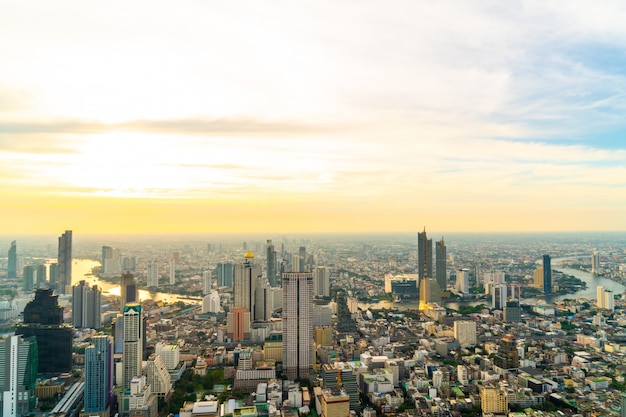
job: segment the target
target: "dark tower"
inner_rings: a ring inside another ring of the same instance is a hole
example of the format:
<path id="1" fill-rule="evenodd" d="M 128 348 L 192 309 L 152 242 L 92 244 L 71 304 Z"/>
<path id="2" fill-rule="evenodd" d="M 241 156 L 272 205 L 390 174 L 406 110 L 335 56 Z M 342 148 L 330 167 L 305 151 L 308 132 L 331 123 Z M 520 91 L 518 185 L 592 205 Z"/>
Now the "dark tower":
<path id="1" fill-rule="evenodd" d="M 58 293 L 65 294 L 69 285 L 71 285 L 71 276 L 72 254 L 72 230 L 66 230 L 58 240 L 58 257 L 59 273 L 57 287 Z"/>
<path id="2" fill-rule="evenodd" d="M 266 267 L 267 278 L 269 282 L 271 287 L 277 287 L 276 270 L 276 254 L 274 246 L 272 243 L 272 240 L 267 240 L 266 254 L 267 268 Z"/>
<path id="3" fill-rule="evenodd" d="M 53 294 L 53 289 L 37 289 L 34 300 L 28 303 L 24 310 L 24 319 L 23 324 L 17 326 L 15 334 L 27 337 L 36 336 L 39 354 L 42 359 L 39 363 L 38 372 L 46 374 L 57 374 L 71 372 L 72 368 L 72 353 L 73 331 L 72 326 L 63 323 L 63 308 L 59 306 L 57 300 L 58 296 Z"/>
<path id="4" fill-rule="evenodd" d="M 420 280 L 426 277 L 432 278 L 433 274 L 432 273 L 432 239 L 428 239 L 424 227 L 424 231 L 422 233 L 418 233 L 418 273 Z"/>
<path id="5" fill-rule="evenodd" d="M 551 260 L 550 255 L 545 254 L 547 255 L 543 255 L 543 272 L 544 294 L 552 294 L 552 279 Z"/>
<path id="6" fill-rule="evenodd" d="M 133 273 L 127 272 L 121 275 L 120 294 L 121 298 L 120 303 L 121 312 L 125 311 L 124 310 L 124 306 L 129 303 L 134 303 L 139 302 L 138 289 Z"/>
<path id="7" fill-rule="evenodd" d="M 446 248 L 445 243 L 443 237 L 442 237 L 441 241 L 436 242 L 436 279 L 439 286 L 442 291 L 445 291 L 447 286 L 446 277 L 447 262 L 446 255 Z"/>
<path id="8" fill-rule="evenodd" d="M 12 241 L 8 253 L 8 261 L 7 278 L 12 279 L 17 278 L 17 254 L 16 241 Z"/>

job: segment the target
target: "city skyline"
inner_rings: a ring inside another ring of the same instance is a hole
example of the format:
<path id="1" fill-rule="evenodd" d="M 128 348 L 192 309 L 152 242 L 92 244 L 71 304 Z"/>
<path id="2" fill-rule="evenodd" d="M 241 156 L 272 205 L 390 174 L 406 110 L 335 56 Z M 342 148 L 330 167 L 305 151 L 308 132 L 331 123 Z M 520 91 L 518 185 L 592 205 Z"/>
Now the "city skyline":
<path id="1" fill-rule="evenodd" d="M 4 234 L 49 234 L 68 229 L 78 234 L 138 234 L 390 232 L 416 232 L 424 226 L 440 232 L 626 231 L 626 125 L 621 114 L 626 105 L 624 60 L 626 5 L 610 2 L 598 8 L 579 1 L 566 4 L 475 2 L 444 4 L 354 2 L 301 4 L 238 2 L 232 4 L 184 3 L 170 7 L 141 2 L 124 5 L 124 14 L 110 2 L 96 8 L 74 0 L 56 4 L 3 4 L 0 8 L 0 52 L 8 64 L 0 67 L 0 208 Z"/>

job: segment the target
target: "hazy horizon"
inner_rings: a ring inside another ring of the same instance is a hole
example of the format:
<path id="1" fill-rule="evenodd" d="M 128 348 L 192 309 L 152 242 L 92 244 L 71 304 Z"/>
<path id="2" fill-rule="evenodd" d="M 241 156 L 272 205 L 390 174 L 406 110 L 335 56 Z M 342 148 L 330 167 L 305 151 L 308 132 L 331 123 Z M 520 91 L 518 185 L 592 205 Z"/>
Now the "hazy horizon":
<path id="1" fill-rule="evenodd" d="M 626 230 L 626 56 L 626 4 L 611 3 L 598 6 L 576 1 L 566 3 L 481 1 L 437 3 L 410 2 L 322 2 L 289 4 L 274 1 L 186 2 L 169 5 L 143 1 L 88 3 L 66 0 L 59 2 L 6 2 L 0 5 L 0 202 L 0 233 L 58 235 L 68 228 L 79 234 L 177 235 L 215 233 L 415 233 L 421 230 L 506 233 Z"/>

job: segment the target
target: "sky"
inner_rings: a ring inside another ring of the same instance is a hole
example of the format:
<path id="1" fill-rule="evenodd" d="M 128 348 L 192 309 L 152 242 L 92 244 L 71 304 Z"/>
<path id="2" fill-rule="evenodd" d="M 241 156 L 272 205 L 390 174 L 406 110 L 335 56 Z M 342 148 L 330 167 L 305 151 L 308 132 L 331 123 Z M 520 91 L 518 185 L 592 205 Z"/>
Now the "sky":
<path id="1" fill-rule="evenodd" d="M 373 1 L 132 1 L 0 1 L 0 234 L 80 233 L 179 234 L 197 233 L 380 232 L 435 230 L 444 232 L 625 231 L 626 223 L 626 3 L 619 1 Z"/>

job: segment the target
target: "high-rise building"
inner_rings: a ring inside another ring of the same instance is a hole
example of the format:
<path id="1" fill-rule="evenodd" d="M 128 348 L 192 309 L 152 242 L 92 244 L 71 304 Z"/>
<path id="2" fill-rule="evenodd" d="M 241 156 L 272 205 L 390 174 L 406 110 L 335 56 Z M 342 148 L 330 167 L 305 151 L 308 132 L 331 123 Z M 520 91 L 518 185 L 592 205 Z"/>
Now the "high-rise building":
<path id="1" fill-rule="evenodd" d="M 27 292 L 32 291 L 35 286 L 35 270 L 34 266 L 30 265 L 26 265 L 23 269 L 23 290 Z"/>
<path id="2" fill-rule="evenodd" d="M 38 264 L 36 270 L 36 282 L 35 287 L 37 288 L 41 288 L 46 285 L 47 279 L 47 269 L 45 264 Z"/>
<path id="3" fill-rule="evenodd" d="M 212 271 L 207 269 L 202 272 L 203 292 L 204 296 L 210 294 L 212 286 L 211 272 Z"/>
<path id="4" fill-rule="evenodd" d="M 102 335 L 97 335 L 92 337 L 90 346 L 85 349 L 85 382 L 84 409 L 85 413 L 92 413 L 98 415 L 108 415 L 108 413 L 113 394 L 113 349 L 110 336 Z"/>
<path id="5" fill-rule="evenodd" d="M 244 257 L 244 261 L 235 265 L 234 268 L 234 277 L 233 281 L 234 291 L 234 302 L 233 304 L 235 308 L 246 308 L 251 314 L 251 319 L 254 320 L 255 304 L 255 294 L 258 277 L 262 275 L 261 266 L 254 264 L 254 254 L 247 252 Z"/>
<path id="6" fill-rule="evenodd" d="M 283 368 L 286 374 L 290 379 L 303 378 L 308 378 L 313 362 L 313 329 L 311 309 L 313 290 L 313 273 L 286 273 L 282 275 L 283 291 Z"/>
<path id="7" fill-rule="evenodd" d="M 109 246 L 102 246 L 102 273 L 112 275 L 121 273 L 122 269 L 120 251 Z"/>
<path id="8" fill-rule="evenodd" d="M 15 279 L 17 276 L 17 245 L 15 240 L 11 242 L 10 247 L 8 251 L 8 259 L 7 278 L 11 279 Z"/>
<path id="9" fill-rule="evenodd" d="M 267 240 L 266 253 L 266 263 L 267 261 L 266 272 L 267 278 L 269 282 L 272 287 L 277 287 L 277 275 L 276 264 L 277 266 L 276 259 L 277 261 L 275 248 L 271 240 Z"/>
<path id="10" fill-rule="evenodd" d="M 424 226 L 424 231 L 418 234 L 418 275 L 420 279 L 433 276 L 432 271 L 433 267 L 432 262 L 432 239 L 428 239 Z"/>
<path id="11" fill-rule="evenodd" d="M 171 393 L 171 379 L 167 368 L 161 356 L 157 354 L 152 354 L 148 357 L 146 375 L 147 382 L 151 387 L 151 391 L 160 398 L 167 400 Z"/>
<path id="12" fill-rule="evenodd" d="M 470 270 L 467 268 L 457 269 L 456 276 L 456 287 L 457 291 L 463 294 L 469 294 L 469 274 Z"/>
<path id="13" fill-rule="evenodd" d="M 501 339 L 498 351 L 494 359 L 494 365 L 504 370 L 516 369 L 519 368 L 519 355 L 515 336 L 508 334 Z"/>
<path id="14" fill-rule="evenodd" d="M 442 300 L 441 293 L 441 289 L 437 281 L 433 278 L 425 278 L 421 280 L 419 287 L 420 295 L 420 300 L 419 309 L 422 311 L 426 309 L 427 304 L 441 304 Z"/>
<path id="15" fill-rule="evenodd" d="M 101 291 L 97 285 L 94 285 L 90 288 L 83 279 L 78 285 L 72 287 L 72 325 L 76 328 L 89 328 L 98 330 L 101 326 Z"/>
<path id="16" fill-rule="evenodd" d="M 227 319 L 227 333 L 234 343 L 250 339 L 250 333 L 251 313 L 245 308 L 234 307 L 228 312 Z"/>
<path id="17" fill-rule="evenodd" d="M 51 263 L 49 266 L 49 279 L 50 285 L 55 288 L 57 284 L 59 279 L 59 267 L 57 263 Z"/>
<path id="18" fill-rule="evenodd" d="M 344 291 L 341 290 L 336 292 L 337 316 L 337 332 L 343 334 L 351 334 L 356 332 L 357 328 L 356 321 L 352 318 L 352 314 L 349 309 L 347 302 L 347 298 Z M 283 310 L 284 312 L 284 305 Z M 284 294 L 284 288 L 283 291 Z"/>
<path id="19" fill-rule="evenodd" d="M 507 284 L 497 284 L 492 287 L 492 308 L 500 310 L 504 309 L 506 302 L 508 298 L 507 291 Z"/>
<path id="20" fill-rule="evenodd" d="M 137 286 L 134 275 L 130 272 L 126 272 L 121 276 L 120 289 L 120 302 L 121 310 L 122 314 L 125 310 L 124 308 L 126 304 L 139 302 L 138 286 Z"/>
<path id="21" fill-rule="evenodd" d="M 504 414 L 508 413 L 508 402 L 507 393 L 501 387 L 481 385 L 480 388 L 481 406 L 483 413 Z"/>
<path id="22" fill-rule="evenodd" d="M 273 289 L 270 285 L 269 281 L 264 277 L 260 276 L 257 280 L 255 295 L 255 310 L 253 316 L 255 321 L 265 322 L 270 320 L 272 316 L 274 306 L 273 299 Z"/>
<path id="23" fill-rule="evenodd" d="M 471 346 L 475 346 L 477 341 L 476 334 L 476 322 L 472 321 L 454 321 L 454 338 L 458 341 L 462 348 L 470 347 Z"/>
<path id="24" fill-rule="evenodd" d="M 176 283 L 176 259 L 172 258 L 169 263 L 169 284 L 171 285 L 175 285 Z"/>
<path id="25" fill-rule="evenodd" d="M 36 336 L 39 356 L 46 359 L 39 362 L 38 372 L 44 374 L 57 374 L 71 372 L 72 366 L 73 326 L 63 323 L 63 308 L 59 306 L 57 300 L 58 296 L 53 294 L 53 289 L 37 289 L 33 300 L 27 304 L 24 310 L 24 322 L 16 327 L 15 334 L 27 337 Z"/>
<path id="26" fill-rule="evenodd" d="M 233 286 L 234 266 L 232 262 L 219 262 L 216 267 L 217 275 L 218 287 L 228 287 L 232 288 Z"/>
<path id="27" fill-rule="evenodd" d="M 298 255 L 299 259 L 299 270 L 297 271 L 293 270 L 292 272 L 302 272 L 309 271 L 307 260 L 307 256 L 306 247 L 302 246 L 299 249 Z"/>
<path id="28" fill-rule="evenodd" d="M 550 255 L 546 254 L 543 257 L 543 289 L 545 294 L 552 294 L 552 277 L 551 260 Z"/>
<path id="29" fill-rule="evenodd" d="M 29 411 L 34 410 L 36 404 L 35 387 L 36 383 L 38 358 L 37 343 L 35 337 L 24 338 L 15 334 L 0 341 L 0 409 L 2 417 L 19 417 L 27 415 Z"/>
<path id="30" fill-rule="evenodd" d="M 129 303 L 124 306 L 123 320 L 124 324 L 123 353 L 123 390 L 129 389 L 131 381 L 134 377 L 141 375 L 142 371 L 143 335 L 143 323 L 142 306 L 137 303 Z"/>
<path id="31" fill-rule="evenodd" d="M 436 242 L 435 246 L 436 256 L 435 254 L 436 262 L 436 279 L 438 284 L 442 291 L 446 291 L 447 285 L 446 279 L 447 277 L 447 258 L 445 242 L 443 236 L 441 241 Z"/>
<path id="32" fill-rule="evenodd" d="M 599 252 L 594 250 L 592 253 L 591 258 L 591 272 L 594 273 L 598 273 L 600 270 L 600 254 Z"/>
<path id="33" fill-rule="evenodd" d="M 520 302 L 517 300 L 507 300 L 504 310 L 504 321 L 508 323 L 521 322 L 521 311 Z"/>
<path id="34" fill-rule="evenodd" d="M 330 297 L 330 268 L 323 266 L 316 266 L 314 270 L 314 276 L 313 280 L 314 290 L 314 296 Z"/>
<path id="35" fill-rule="evenodd" d="M 67 294 L 69 287 L 71 284 L 72 262 L 72 230 L 66 230 L 58 239 L 58 258 L 59 272 L 57 284 L 57 291 L 62 294 Z"/>
<path id="36" fill-rule="evenodd" d="M 533 278 L 533 287 L 535 287 L 539 288 L 543 291 L 543 280 L 544 276 L 543 271 L 543 266 L 537 266 L 534 271 Z"/>
<path id="37" fill-rule="evenodd" d="M 147 270 L 147 286 L 152 288 L 156 288 L 159 284 L 158 279 L 159 278 L 158 273 L 158 263 L 153 260 L 148 263 Z"/>

